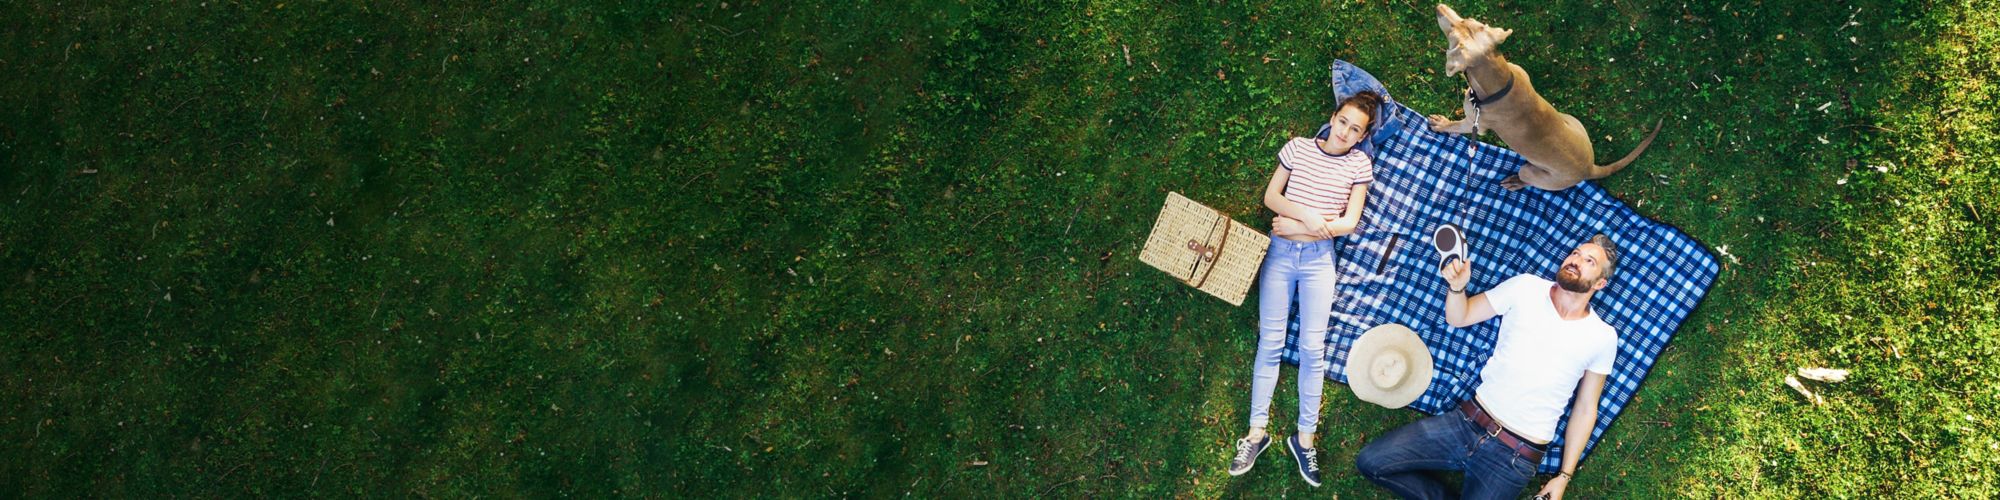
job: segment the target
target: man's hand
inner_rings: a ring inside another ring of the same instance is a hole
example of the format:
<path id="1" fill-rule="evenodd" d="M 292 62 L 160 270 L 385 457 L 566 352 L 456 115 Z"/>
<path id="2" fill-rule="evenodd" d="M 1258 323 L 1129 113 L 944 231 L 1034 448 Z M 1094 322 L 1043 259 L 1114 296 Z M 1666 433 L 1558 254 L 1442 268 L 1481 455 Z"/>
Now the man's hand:
<path id="1" fill-rule="evenodd" d="M 1469 259 L 1453 259 L 1439 267 L 1439 275 L 1447 281 L 1451 290 L 1464 291 L 1469 282 L 1471 272 Z"/>
<path id="2" fill-rule="evenodd" d="M 1446 281 L 1450 291 L 1455 292 L 1445 294 L 1444 312 L 1446 323 L 1454 327 L 1463 328 L 1492 318 L 1497 314 L 1486 293 L 1471 295 L 1466 288 L 1469 283 L 1471 271 L 1470 260 L 1454 259 L 1440 266 L 1439 275 Z"/>
<path id="3" fill-rule="evenodd" d="M 1537 495 L 1533 498 L 1542 499 L 1558 500 L 1562 498 L 1568 482 L 1569 482 L 1569 476 L 1559 475 L 1547 482 Z"/>

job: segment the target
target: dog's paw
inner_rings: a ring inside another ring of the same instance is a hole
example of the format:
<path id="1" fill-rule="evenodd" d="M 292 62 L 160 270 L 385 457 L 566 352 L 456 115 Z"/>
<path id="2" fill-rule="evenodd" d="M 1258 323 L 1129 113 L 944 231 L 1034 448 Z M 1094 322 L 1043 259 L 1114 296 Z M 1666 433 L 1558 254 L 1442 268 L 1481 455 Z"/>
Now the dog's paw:
<path id="1" fill-rule="evenodd" d="M 1429 115 L 1428 118 L 1430 129 L 1435 132 L 1439 132 L 1450 133 L 1452 128 L 1457 124 L 1454 121 L 1440 115 Z"/>
<path id="2" fill-rule="evenodd" d="M 1518 174 L 1516 175 L 1510 176 L 1500 181 L 1501 186 L 1510 191 L 1517 191 L 1528 185 Z"/>

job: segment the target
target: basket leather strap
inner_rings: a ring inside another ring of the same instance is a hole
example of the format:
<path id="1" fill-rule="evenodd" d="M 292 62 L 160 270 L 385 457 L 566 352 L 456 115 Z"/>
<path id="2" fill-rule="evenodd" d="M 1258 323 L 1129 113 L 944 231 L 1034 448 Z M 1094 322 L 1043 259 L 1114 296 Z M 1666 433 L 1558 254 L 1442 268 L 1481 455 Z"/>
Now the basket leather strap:
<path id="1" fill-rule="evenodd" d="M 1216 220 L 1211 226 L 1208 237 L 1204 238 L 1204 242 L 1213 236 L 1217 227 L 1221 227 L 1223 231 L 1220 239 L 1215 246 L 1209 247 L 1191 240 L 1189 243 L 1190 249 L 1197 252 L 1194 267 L 1190 271 L 1189 276 L 1184 282 L 1198 289 L 1202 287 L 1215 268 L 1226 245 L 1234 221 L 1225 215 L 1218 213 Z M 1196 277 L 1194 270 L 1198 268 L 1203 260 L 1212 261 L 1207 270 Z"/>

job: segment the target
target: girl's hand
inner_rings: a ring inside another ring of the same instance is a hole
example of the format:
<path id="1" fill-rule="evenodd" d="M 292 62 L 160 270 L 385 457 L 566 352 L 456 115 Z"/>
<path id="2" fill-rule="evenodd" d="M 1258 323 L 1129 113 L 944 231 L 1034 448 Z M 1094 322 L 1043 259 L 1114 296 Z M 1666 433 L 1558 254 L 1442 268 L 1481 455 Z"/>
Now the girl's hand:
<path id="1" fill-rule="evenodd" d="M 1329 239 L 1348 235 L 1354 233 L 1354 228 L 1350 226 L 1346 226 L 1334 221 L 1330 221 L 1325 225 L 1326 229 L 1325 237 Z"/>
<path id="2" fill-rule="evenodd" d="M 1273 218 L 1273 232 L 1281 237 L 1302 236 L 1308 236 L 1318 239 L 1329 239 L 1334 236 L 1328 236 L 1331 232 L 1329 224 L 1321 222 L 1316 226 L 1312 223 L 1281 215 Z"/>
<path id="3" fill-rule="evenodd" d="M 1292 236 L 1296 235 L 1307 234 L 1309 231 L 1300 221 L 1280 215 L 1273 218 L 1272 223 L 1273 231 L 1280 236 Z"/>
<path id="4" fill-rule="evenodd" d="M 1305 227 L 1307 233 L 1321 239 L 1330 239 L 1336 237 L 1331 226 L 1325 220 L 1318 218 L 1313 218 L 1312 220 L 1304 221 L 1300 221 L 1300 224 Z"/>

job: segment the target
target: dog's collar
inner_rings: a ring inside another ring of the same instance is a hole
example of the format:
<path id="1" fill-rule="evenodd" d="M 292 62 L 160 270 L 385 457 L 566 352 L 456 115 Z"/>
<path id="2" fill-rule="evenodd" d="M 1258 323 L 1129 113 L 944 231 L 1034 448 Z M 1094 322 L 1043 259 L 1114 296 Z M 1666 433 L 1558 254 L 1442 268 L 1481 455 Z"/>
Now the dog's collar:
<path id="1" fill-rule="evenodd" d="M 1509 80 L 1497 91 L 1488 96 L 1481 97 L 1468 85 L 1467 93 L 1471 101 L 1475 107 L 1479 107 L 1496 102 L 1503 98 L 1511 91 L 1514 81 L 1510 71 L 1509 74 Z M 1470 82 L 1470 75 L 1468 74 L 1468 82 Z"/>

